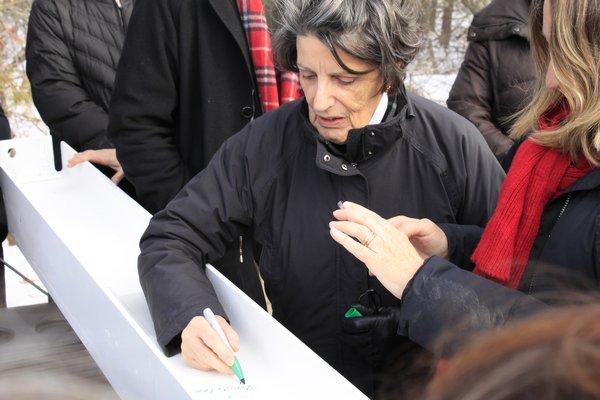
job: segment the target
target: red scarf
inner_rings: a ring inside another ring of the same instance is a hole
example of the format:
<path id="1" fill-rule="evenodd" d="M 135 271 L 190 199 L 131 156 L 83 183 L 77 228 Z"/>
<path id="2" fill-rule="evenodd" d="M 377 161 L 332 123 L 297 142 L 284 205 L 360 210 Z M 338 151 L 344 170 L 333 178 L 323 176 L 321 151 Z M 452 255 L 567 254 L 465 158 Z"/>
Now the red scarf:
<path id="1" fill-rule="evenodd" d="M 550 148 L 538 145 L 528 139 L 523 142 L 516 155 L 500 191 L 497 207 L 485 229 L 478 245 L 471 258 L 476 265 L 475 273 L 509 287 L 516 288 L 524 272 L 533 244 L 538 232 L 544 207 L 551 200 L 593 169 L 592 165 L 583 156 L 577 165 L 572 165 L 570 157 Z M 553 130 L 570 114 L 568 107 L 561 105 L 552 109 L 540 118 L 539 130 Z"/>
<path id="2" fill-rule="evenodd" d="M 238 9 L 247 40 L 252 59 L 263 112 L 267 112 L 276 108 L 281 104 L 294 100 L 301 96 L 297 74 L 290 72 L 282 72 L 278 78 L 276 74 L 272 57 L 271 42 L 263 7 L 262 0 L 237 0 Z"/>

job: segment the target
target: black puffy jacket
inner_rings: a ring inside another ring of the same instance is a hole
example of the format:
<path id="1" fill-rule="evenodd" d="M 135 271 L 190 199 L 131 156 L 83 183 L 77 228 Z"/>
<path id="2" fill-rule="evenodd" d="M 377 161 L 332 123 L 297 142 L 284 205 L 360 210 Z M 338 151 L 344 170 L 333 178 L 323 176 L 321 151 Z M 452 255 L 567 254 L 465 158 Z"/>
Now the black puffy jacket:
<path id="1" fill-rule="evenodd" d="M 114 147 L 107 138 L 108 110 L 115 74 L 125 35 L 127 23 L 135 0 L 35 0 L 32 7 L 28 27 L 26 50 L 26 71 L 31 84 L 33 101 L 43 120 L 49 127 L 52 133 L 78 151 Z"/>
<path id="2" fill-rule="evenodd" d="M 511 126 L 509 117 L 528 103 L 531 86 L 535 78 L 535 74 L 530 54 L 528 24 L 529 0 L 495 0 L 475 15 L 468 33 L 469 44 L 465 57 L 449 95 L 447 106 L 468 119 L 475 124 L 498 159 L 501 160 L 513 144 L 512 140 L 506 136 Z"/>

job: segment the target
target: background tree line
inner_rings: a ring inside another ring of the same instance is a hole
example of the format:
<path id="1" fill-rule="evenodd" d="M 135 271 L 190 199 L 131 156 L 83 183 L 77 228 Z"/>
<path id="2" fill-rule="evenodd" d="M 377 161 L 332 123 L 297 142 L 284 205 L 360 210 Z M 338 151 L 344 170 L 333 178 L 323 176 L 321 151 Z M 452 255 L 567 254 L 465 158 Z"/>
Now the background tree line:
<path id="1" fill-rule="evenodd" d="M 436 101 L 443 101 L 443 94 L 447 91 L 460 64 L 466 48 L 466 32 L 474 13 L 489 3 L 490 0 L 418 0 L 422 5 L 422 21 L 425 37 L 425 44 L 420 54 L 408 71 L 407 86 L 412 90 L 427 96 L 439 85 Z M 31 100 L 31 91 L 25 73 L 25 41 L 28 17 L 32 0 L 0 0 L 0 102 L 8 115 L 15 135 L 21 137 L 44 133 L 48 130 L 40 120 Z M 264 0 L 270 25 L 275 25 L 272 13 L 272 0 Z M 438 77 L 438 84 L 432 76 Z"/>

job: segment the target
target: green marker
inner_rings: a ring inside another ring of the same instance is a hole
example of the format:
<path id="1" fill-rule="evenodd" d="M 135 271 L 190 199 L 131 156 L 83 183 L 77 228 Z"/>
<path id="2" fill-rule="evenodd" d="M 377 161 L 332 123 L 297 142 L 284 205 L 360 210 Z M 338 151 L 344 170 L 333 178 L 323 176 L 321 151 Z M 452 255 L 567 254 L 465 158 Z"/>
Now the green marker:
<path id="1" fill-rule="evenodd" d="M 362 317 L 363 315 L 362 313 L 355 308 L 353 307 L 352 307 L 344 314 L 345 318 L 351 318 Z"/>
<path id="2" fill-rule="evenodd" d="M 232 352 L 233 351 L 223 331 L 214 314 L 210 308 L 203 309 L 204 316 L 207 320 L 213 329 L 217 332 L 221 339 Z M 245 384 L 245 379 L 239 362 L 236 356 L 234 354 L 234 363 L 230 367 L 233 371 L 242 384 Z"/>

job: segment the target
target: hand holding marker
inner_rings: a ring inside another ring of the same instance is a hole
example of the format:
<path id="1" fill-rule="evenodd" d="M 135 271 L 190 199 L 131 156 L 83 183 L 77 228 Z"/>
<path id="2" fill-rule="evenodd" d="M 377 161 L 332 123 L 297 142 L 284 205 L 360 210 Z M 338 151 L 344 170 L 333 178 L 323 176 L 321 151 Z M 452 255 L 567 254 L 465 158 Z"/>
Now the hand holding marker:
<path id="1" fill-rule="evenodd" d="M 207 308 L 202 311 L 204 316 L 211 326 L 217 333 L 221 339 L 229 349 L 233 352 L 233 351 L 225 334 L 217 320 L 214 314 L 210 308 Z M 237 356 L 234 355 L 234 363 L 230 367 L 233 371 L 242 384 L 245 384 L 245 379 L 240 365 L 238 361 Z"/>

